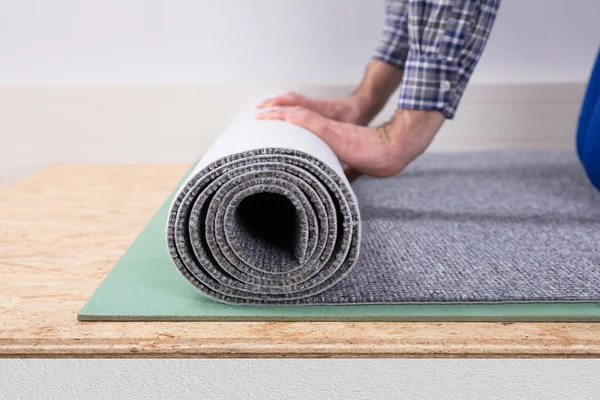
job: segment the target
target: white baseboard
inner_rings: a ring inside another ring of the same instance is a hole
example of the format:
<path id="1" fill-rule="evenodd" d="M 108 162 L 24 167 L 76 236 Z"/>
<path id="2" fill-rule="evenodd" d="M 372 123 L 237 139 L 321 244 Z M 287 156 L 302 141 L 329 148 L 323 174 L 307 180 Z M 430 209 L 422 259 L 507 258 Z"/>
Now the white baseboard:
<path id="1" fill-rule="evenodd" d="M 55 162 L 172 162 L 191 161 L 202 154 L 248 100 L 267 90 L 263 87 L 132 87 L 0 86 L 0 169 L 0 183 L 44 164 Z M 552 149 L 573 147 L 578 114 L 585 88 L 583 83 L 556 84 L 470 85 L 463 98 L 455 120 L 447 122 L 430 147 L 430 151 L 458 151 L 521 148 Z M 315 87 L 285 88 L 316 96 L 341 96 L 354 90 L 349 86 L 323 86 Z M 395 110 L 395 94 L 386 107 L 373 123 L 384 122 Z"/>

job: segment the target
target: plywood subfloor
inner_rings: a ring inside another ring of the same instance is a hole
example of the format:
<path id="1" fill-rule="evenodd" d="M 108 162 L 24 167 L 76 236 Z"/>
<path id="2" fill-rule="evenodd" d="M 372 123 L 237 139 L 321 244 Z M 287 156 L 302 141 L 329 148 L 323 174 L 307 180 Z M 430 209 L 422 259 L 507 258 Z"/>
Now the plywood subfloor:
<path id="1" fill-rule="evenodd" d="M 187 164 L 165 165 L 51 165 L 0 190 L 0 356 L 9 357 L 424 357 L 595 357 L 600 355 L 600 323 L 472 323 L 426 322 L 77 322 L 76 314 L 188 168 Z"/>

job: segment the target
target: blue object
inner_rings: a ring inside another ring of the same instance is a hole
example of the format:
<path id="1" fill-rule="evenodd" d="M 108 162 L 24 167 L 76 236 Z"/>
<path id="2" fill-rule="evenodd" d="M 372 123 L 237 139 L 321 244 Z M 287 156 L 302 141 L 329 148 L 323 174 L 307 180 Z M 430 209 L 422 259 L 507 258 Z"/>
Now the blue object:
<path id="1" fill-rule="evenodd" d="M 586 92 L 579 119 L 577 133 L 577 151 L 587 175 L 594 186 L 600 190 L 600 49 L 599 49 Z"/>

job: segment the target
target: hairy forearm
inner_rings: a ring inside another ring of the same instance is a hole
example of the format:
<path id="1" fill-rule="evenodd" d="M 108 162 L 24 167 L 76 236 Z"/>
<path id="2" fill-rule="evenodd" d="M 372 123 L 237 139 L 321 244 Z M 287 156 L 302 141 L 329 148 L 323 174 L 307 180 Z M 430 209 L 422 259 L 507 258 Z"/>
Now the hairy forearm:
<path id="1" fill-rule="evenodd" d="M 369 122 L 379 113 L 386 103 L 391 95 L 397 88 L 402 81 L 403 71 L 396 67 L 379 60 L 373 58 L 368 65 L 362 80 L 357 89 L 352 93 L 351 98 L 356 102 L 361 113 L 360 120 L 365 123 Z"/>
<path id="2" fill-rule="evenodd" d="M 427 149 L 446 119 L 443 114 L 437 111 L 430 111 L 398 109 L 390 121 L 375 128 L 377 140 L 384 144 L 379 160 L 381 167 L 375 175 L 380 177 L 393 176 L 401 171 Z"/>

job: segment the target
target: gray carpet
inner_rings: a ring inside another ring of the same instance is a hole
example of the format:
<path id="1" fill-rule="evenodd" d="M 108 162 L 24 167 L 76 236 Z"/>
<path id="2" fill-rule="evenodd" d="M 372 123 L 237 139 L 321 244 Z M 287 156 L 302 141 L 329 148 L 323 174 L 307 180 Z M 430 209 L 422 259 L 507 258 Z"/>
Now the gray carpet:
<path id="1" fill-rule="evenodd" d="M 600 301 L 600 194 L 589 184 L 574 152 L 484 152 L 464 154 L 425 154 L 397 177 L 385 179 L 361 178 L 352 185 L 360 206 L 360 256 L 356 258 L 358 231 L 352 224 L 355 213 L 347 208 L 352 196 L 333 192 L 328 185 L 321 187 L 305 176 L 318 193 L 290 178 L 276 182 L 296 204 L 281 197 L 280 193 L 264 194 L 264 189 L 275 182 L 247 176 L 238 180 L 227 174 L 221 183 L 230 182 L 226 197 L 212 199 L 212 212 L 203 198 L 197 204 L 197 216 L 189 219 L 190 236 L 178 235 L 180 249 L 195 243 L 198 248 L 187 252 L 186 265 L 195 267 L 187 278 L 198 288 L 212 297 L 228 303 L 322 304 L 420 302 Z M 252 186 L 259 197 L 248 197 L 242 206 L 230 198 Z M 204 235 L 206 213 L 209 225 L 221 231 L 215 238 L 214 228 Z M 280 173 L 287 167 L 285 163 L 275 163 L 271 166 Z M 260 170 L 274 178 L 267 162 Z M 333 247 L 323 239 L 336 238 Z M 336 174 L 319 176 L 323 182 Z M 298 210 L 305 209 L 307 215 L 296 216 Z M 304 197 L 293 188 L 306 191 Z"/>
<path id="2" fill-rule="evenodd" d="M 582 301 L 600 301 L 600 195 L 588 181 L 574 152 L 485 152 L 472 154 L 426 154 L 398 176 L 386 180 L 361 179 L 353 185 L 360 204 L 362 227 L 361 255 L 355 267 L 347 277 L 332 289 L 309 300 L 317 302 L 451 302 Z"/>

